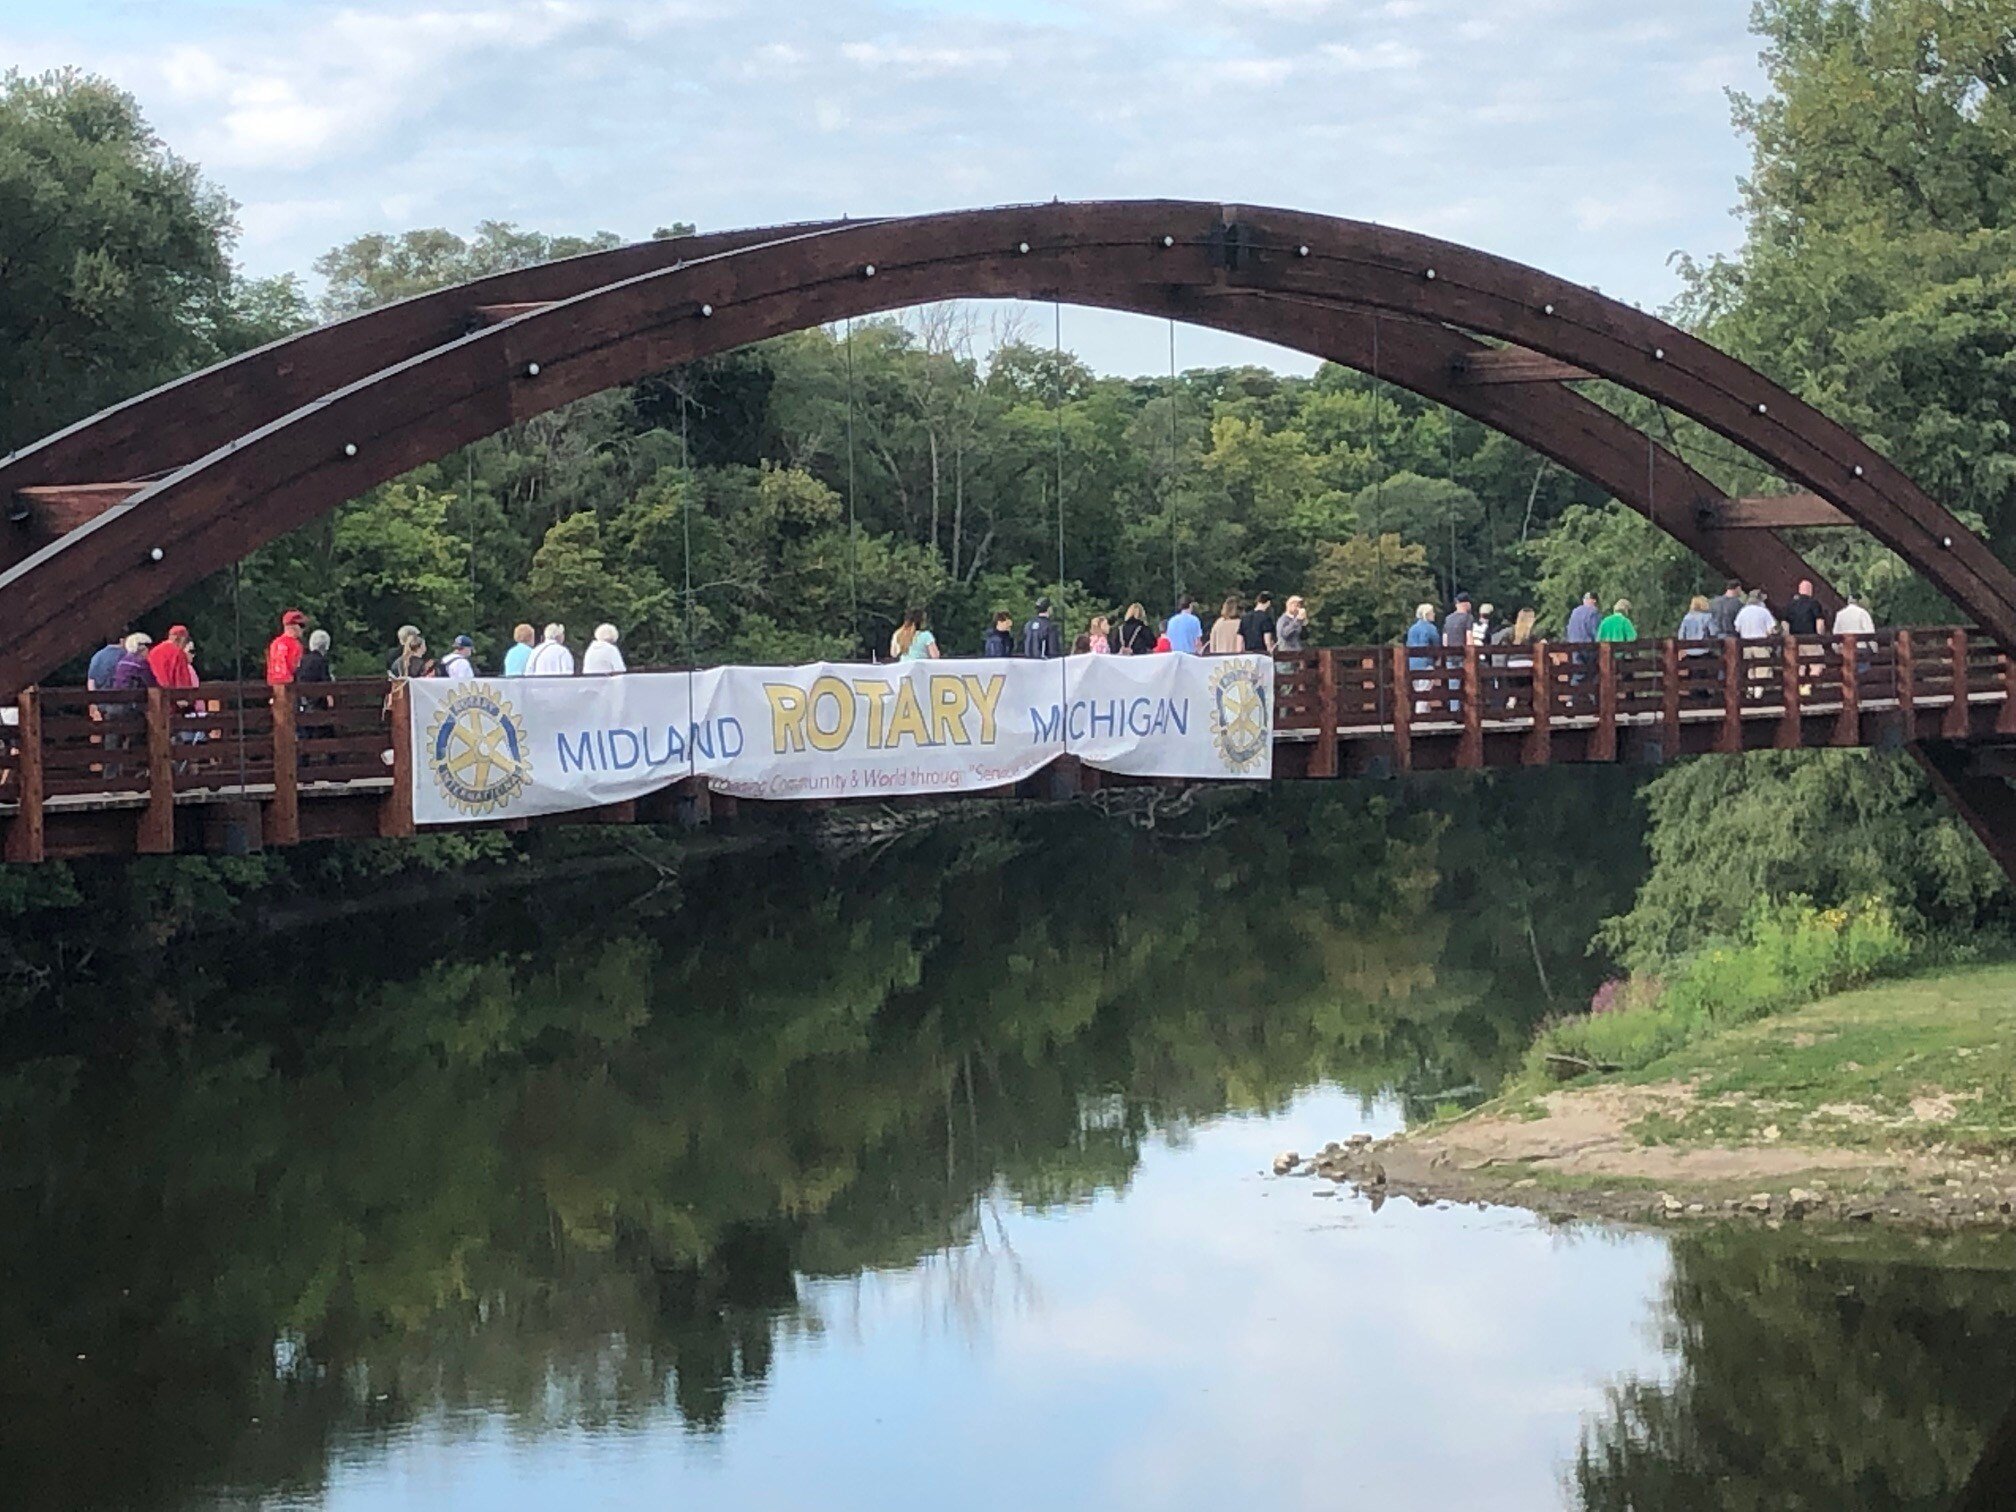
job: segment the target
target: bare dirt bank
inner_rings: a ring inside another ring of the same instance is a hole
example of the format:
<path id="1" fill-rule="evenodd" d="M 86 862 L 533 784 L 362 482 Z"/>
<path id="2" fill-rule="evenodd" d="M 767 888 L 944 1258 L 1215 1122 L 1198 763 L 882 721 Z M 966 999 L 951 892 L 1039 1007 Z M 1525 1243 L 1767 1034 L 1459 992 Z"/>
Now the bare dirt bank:
<path id="1" fill-rule="evenodd" d="M 1666 1222 L 1741 1221 L 1869 1222 L 1937 1229 L 2016 1226 L 2016 1159 L 1932 1141 L 1920 1149 L 1797 1142 L 1767 1124 L 1769 1138 L 1711 1143 L 1647 1142 L 1643 1132 L 1648 1122 L 1681 1123 L 1704 1101 L 1697 1085 L 1669 1083 L 1605 1084 L 1559 1090 L 1528 1102 L 1488 1105 L 1465 1117 L 1376 1142 L 1332 1145 L 1311 1159 L 1276 1163 L 1278 1174 L 1341 1182 L 1372 1198 L 1519 1206 L 1554 1217 Z"/>

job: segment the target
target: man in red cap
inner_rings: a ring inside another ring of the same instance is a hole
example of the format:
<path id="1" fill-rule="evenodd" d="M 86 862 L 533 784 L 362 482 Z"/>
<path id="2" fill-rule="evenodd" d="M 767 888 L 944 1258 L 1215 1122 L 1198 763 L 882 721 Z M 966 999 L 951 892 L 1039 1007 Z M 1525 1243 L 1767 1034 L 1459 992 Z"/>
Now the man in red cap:
<path id="1" fill-rule="evenodd" d="M 300 610 L 291 608 L 282 613 L 280 633 L 268 644 L 266 662 L 266 680 L 271 684 L 284 684 L 293 682 L 304 652 L 302 642 L 308 617 Z"/>
<path id="2" fill-rule="evenodd" d="M 186 626 L 178 624 L 170 628 L 165 638 L 154 646 L 148 654 L 149 663 L 160 686 L 173 689 L 198 687 L 200 683 L 188 650 L 192 638 Z"/>

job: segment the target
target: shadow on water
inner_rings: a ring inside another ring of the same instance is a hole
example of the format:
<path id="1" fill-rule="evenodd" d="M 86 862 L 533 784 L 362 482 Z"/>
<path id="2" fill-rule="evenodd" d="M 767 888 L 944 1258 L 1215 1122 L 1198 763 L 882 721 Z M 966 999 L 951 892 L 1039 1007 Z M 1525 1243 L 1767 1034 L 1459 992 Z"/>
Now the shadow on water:
<path id="1" fill-rule="evenodd" d="M 1585 1000 L 1598 971 L 1582 949 L 1598 919 L 1628 898 L 1641 865 L 1628 789 L 1554 773 L 1519 785 L 1449 783 L 1340 799 L 1287 792 L 1229 800 L 1152 831 L 1069 811 L 920 836 L 870 856 L 800 854 L 691 868 L 674 888 L 611 883 L 461 914 L 420 910 L 340 923 L 314 936 L 141 964 L 13 1006 L 15 1039 L 37 1043 L 0 1074 L 0 1220 L 9 1236 L 0 1304 L 0 1479 L 30 1507 L 173 1507 L 217 1496 L 319 1496 L 338 1460 L 369 1456 L 423 1420 L 503 1413 L 521 1436 L 679 1421 L 691 1435 L 728 1435 L 789 1344 L 829 1327 L 806 1287 L 1005 1245 L 1001 1211 L 1071 1213 L 1129 1185 L 1147 1145 L 1232 1113 L 1268 1114 L 1317 1082 L 1424 1106 L 1473 1095 L 1515 1059 L 1543 1014 Z M 1805 1258 L 1760 1239 L 1679 1243 L 1662 1314 L 1677 1377 L 1623 1384 L 1587 1430 L 1574 1481 L 1587 1507 L 1936 1506 L 1959 1485 L 2009 1392 L 2010 1306 L 1999 1272 L 1901 1258 Z"/>

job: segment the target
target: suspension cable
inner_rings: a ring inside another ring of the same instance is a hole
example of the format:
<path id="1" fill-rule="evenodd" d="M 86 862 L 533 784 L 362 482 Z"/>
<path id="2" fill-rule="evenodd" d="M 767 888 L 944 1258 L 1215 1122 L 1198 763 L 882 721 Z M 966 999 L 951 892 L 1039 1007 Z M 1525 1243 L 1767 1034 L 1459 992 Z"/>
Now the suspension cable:
<path id="1" fill-rule="evenodd" d="M 1180 567 L 1178 519 L 1177 514 L 1178 386 L 1176 346 L 1176 323 L 1172 316 L 1168 322 L 1169 368 L 1167 454 L 1164 481 L 1165 505 L 1169 518 L 1172 582 L 1171 611 L 1182 593 L 1182 577 Z"/>
<path id="2" fill-rule="evenodd" d="M 844 326 L 846 491 L 847 495 L 848 583 L 850 626 L 854 654 L 858 655 L 861 643 L 858 597 L 858 536 L 856 508 L 855 397 L 855 380 L 853 346 L 853 322 L 850 316 Z"/>
<path id="3" fill-rule="evenodd" d="M 1384 551 L 1383 518 L 1383 443 L 1379 428 L 1378 399 L 1382 388 L 1381 369 L 1381 316 L 1375 309 L 1372 315 L 1371 369 L 1372 385 L 1369 395 L 1368 413 L 1374 475 L 1373 496 L 1376 586 L 1374 598 L 1375 609 L 1389 589 L 1390 582 Z M 1379 726 L 1386 727 L 1390 716 L 1386 670 L 1375 664 L 1373 675 Z M 1405 689 L 1392 689 L 1393 697 L 1406 697 Z"/>
<path id="4" fill-rule="evenodd" d="M 469 595 L 468 632 L 473 636 L 476 625 L 478 609 L 477 574 L 477 524 L 473 480 L 473 445 L 465 450 L 465 505 L 468 528 L 468 581 Z"/>
<path id="5" fill-rule="evenodd" d="M 1451 492 L 1448 515 L 1449 537 L 1450 591 L 1452 595 L 1457 591 L 1458 573 L 1457 558 L 1456 495 Z M 1456 486 L 1456 459 L 1455 412 L 1451 409 L 1448 413 L 1448 471 L 1452 489 Z"/>
<path id="6" fill-rule="evenodd" d="M 234 701 L 236 706 L 238 785 L 241 795 L 247 785 L 245 711 L 246 684 L 244 664 L 241 586 L 241 563 L 235 559 L 232 565 L 232 589 L 235 684 Z"/>
<path id="7" fill-rule="evenodd" d="M 1053 300 L 1053 371 L 1052 392 L 1054 433 L 1058 576 L 1056 612 L 1062 618 L 1066 577 L 1064 481 L 1065 441 L 1063 411 L 1063 355 L 1061 339 L 1061 300 Z M 1069 752 L 1069 664 L 1070 644 L 1065 640 L 1063 628 L 1059 625 L 1058 632 L 1062 653 L 1059 658 L 1061 724 L 1065 753 Z"/>
<path id="8" fill-rule="evenodd" d="M 698 712 L 694 705 L 698 653 L 695 641 L 694 612 L 692 510 L 695 487 L 690 454 L 689 409 L 689 369 L 681 374 L 679 394 L 682 485 L 683 589 L 682 595 L 688 711 L 686 738 L 689 761 L 689 776 L 697 777 L 697 757 L 693 733 L 698 724 Z"/>
<path id="9" fill-rule="evenodd" d="M 1063 416 L 1063 358 L 1061 342 L 1061 301 L 1053 301 L 1053 410 L 1057 530 L 1058 588 L 1061 600 L 1066 572 L 1064 501 L 1064 473 L 1065 439 Z"/>

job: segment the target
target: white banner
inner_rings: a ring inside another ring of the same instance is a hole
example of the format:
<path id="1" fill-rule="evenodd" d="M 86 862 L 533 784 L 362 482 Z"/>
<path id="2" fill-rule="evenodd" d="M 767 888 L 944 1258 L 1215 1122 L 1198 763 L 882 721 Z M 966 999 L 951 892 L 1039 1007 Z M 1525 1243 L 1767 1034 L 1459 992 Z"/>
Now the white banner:
<path id="1" fill-rule="evenodd" d="M 414 821 L 433 825 L 577 810 L 630 800 L 693 776 L 726 795 L 775 800 L 977 792 L 1012 785 L 1066 753 L 1102 770 L 1135 775 L 1212 779 L 1263 779 L 1271 770 L 1274 696 L 1272 663 L 1262 655 L 1207 658 L 1162 653 L 1143 657 L 1076 656 L 1058 660 L 930 660 L 886 665 L 822 663 L 790 668 L 720 668 L 694 673 L 633 673 L 604 677 L 410 681 Z"/>

